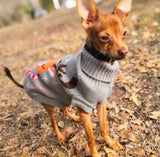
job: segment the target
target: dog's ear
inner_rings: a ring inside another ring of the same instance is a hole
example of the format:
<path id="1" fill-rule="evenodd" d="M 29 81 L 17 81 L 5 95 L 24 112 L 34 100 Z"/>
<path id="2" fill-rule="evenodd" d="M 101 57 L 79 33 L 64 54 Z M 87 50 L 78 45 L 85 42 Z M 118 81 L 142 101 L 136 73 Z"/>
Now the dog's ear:
<path id="1" fill-rule="evenodd" d="M 116 5 L 113 12 L 115 14 L 120 18 L 122 22 L 125 22 L 127 18 L 129 11 L 130 13 L 132 2 L 132 0 L 119 0 Z"/>
<path id="2" fill-rule="evenodd" d="M 82 18 L 82 25 L 85 29 L 89 28 L 90 24 L 91 24 L 97 20 L 99 16 L 99 12 L 96 6 L 96 5 L 93 0 L 77 0 L 77 7 L 79 16 Z"/>

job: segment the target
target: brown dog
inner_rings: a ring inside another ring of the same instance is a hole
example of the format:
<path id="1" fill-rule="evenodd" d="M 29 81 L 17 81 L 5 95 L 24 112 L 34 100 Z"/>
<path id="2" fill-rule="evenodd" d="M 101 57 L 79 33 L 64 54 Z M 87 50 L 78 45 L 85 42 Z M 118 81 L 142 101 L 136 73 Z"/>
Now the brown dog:
<path id="1" fill-rule="evenodd" d="M 77 121 L 81 121 L 84 127 L 87 137 L 88 143 L 92 156 L 95 157 L 99 157 L 95 144 L 95 140 L 92 129 L 91 114 L 92 109 L 96 104 L 101 134 L 104 138 L 107 144 L 112 148 L 117 150 L 121 148 L 121 145 L 110 137 L 109 138 L 106 114 L 106 106 L 105 102 L 112 86 L 114 76 L 118 68 L 118 64 L 117 60 L 123 59 L 128 53 L 128 49 L 125 43 L 125 38 L 126 32 L 124 29 L 123 25 L 131 8 L 132 0 L 119 0 L 111 14 L 100 14 L 93 0 L 77 0 L 77 4 L 78 12 L 82 20 L 82 26 L 87 33 L 87 37 L 85 47 L 76 55 L 72 57 L 65 57 L 58 61 L 53 60 L 43 63 L 38 64 L 27 72 L 24 82 L 24 87 L 15 81 L 7 68 L 5 68 L 5 72 L 10 79 L 20 87 L 25 89 L 28 95 L 34 99 L 42 103 L 49 115 L 58 139 L 59 143 L 63 144 L 67 135 L 67 131 L 60 132 L 56 123 L 54 116 L 54 106 L 62 108 L 63 113 Z M 65 107 L 69 106 L 69 103 L 78 107 L 80 117 L 70 114 Z M 53 88 L 49 86 L 54 84 Z M 62 103 L 66 104 L 63 107 Z"/>

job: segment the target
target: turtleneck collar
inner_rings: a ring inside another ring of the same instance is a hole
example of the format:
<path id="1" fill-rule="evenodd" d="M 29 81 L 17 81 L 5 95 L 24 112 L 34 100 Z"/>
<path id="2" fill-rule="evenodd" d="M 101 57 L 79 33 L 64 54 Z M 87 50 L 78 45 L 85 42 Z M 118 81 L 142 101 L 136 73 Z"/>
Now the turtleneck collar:
<path id="1" fill-rule="evenodd" d="M 83 48 L 82 52 L 81 63 L 81 68 L 84 73 L 89 76 L 97 80 L 104 82 L 111 82 L 113 81 L 116 74 L 119 68 L 119 64 L 118 61 L 114 61 L 111 66 L 111 64 L 106 64 L 106 63 L 101 61 L 97 59 L 86 50 L 86 48 Z"/>

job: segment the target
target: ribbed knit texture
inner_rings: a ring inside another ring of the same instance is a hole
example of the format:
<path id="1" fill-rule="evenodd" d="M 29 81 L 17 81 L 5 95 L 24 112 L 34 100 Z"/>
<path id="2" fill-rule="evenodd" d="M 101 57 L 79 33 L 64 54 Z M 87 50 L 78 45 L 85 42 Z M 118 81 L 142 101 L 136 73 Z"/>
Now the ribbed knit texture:
<path id="1" fill-rule="evenodd" d="M 114 79 L 116 73 L 119 67 L 119 65 L 117 61 L 115 61 L 114 60 L 113 65 L 109 64 L 106 63 L 98 60 L 92 56 L 84 49 L 82 58 L 81 67 L 83 72 L 84 72 L 93 78 L 99 80 L 99 81 L 108 82 L 112 82 Z"/>
<path id="2" fill-rule="evenodd" d="M 86 49 L 82 49 L 81 51 L 74 56 L 66 56 L 61 59 L 54 64 L 54 61 L 48 62 L 43 62 L 35 66 L 28 71 L 24 80 L 24 86 L 26 91 L 30 97 L 39 102 L 55 106 L 62 108 L 69 106 L 71 104 L 78 107 L 82 109 L 87 113 L 91 113 L 94 106 L 105 103 L 111 91 L 112 86 L 114 78 L 119 67 L 118 61 L 114 61 L 112 65 L 102 62 L 98 60 L 88 53 Z"/>

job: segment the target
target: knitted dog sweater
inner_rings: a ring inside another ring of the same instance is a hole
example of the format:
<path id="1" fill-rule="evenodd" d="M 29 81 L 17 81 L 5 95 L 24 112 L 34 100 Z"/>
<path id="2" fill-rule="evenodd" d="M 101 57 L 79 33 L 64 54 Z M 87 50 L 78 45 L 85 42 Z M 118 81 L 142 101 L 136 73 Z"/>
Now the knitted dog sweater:
<path id="1" fill-rule="evenodd" d="M 69 106 L 71 104 L 82 109 L 83 110 L 88 113 L 91 113 L 94 106 L 105 103 L 111 91 L 112 85 L 117 71 L 119 67 L 118 61 L 114 61 L 112 65 L 102 62 L 98 60 L 89 53 L 87 51 L 84 47 L 80 52 L 73 56 L 65 56 L 61 59 L 57 61 L 53 60 L 42 62 L 33 66 L 27 73 L 23 83 L 26 91 L 29 96 L 35 100 L 42 103 L 62 108 Z"/>

